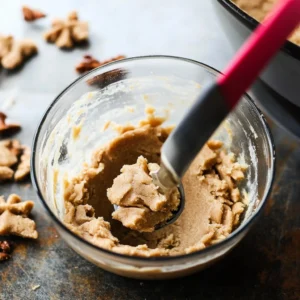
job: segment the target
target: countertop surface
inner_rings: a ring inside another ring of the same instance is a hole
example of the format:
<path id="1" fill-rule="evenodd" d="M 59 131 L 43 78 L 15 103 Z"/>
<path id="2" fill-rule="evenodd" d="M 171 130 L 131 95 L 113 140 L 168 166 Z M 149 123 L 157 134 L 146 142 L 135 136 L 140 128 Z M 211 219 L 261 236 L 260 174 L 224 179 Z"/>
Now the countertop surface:
<path id="1" fill-rule="evenodd" d="M 277 172 L 272 193 L 259 220 L 241 243 L 223 260 L 205 271 L 185 278 L 166 281 L 143 281 L 124 278 L 106 272 L 86 261 L 71 250 L 59 236 L 36 195 L 29 181 L 19 184 L 0 184 L 0 194 L 7 196 L 12 193 L 17 193 L 25 200 L 30 199 L 35 202 L 33 213 L 39 233 L 39 239 L 35 241 L 14 238 L 16 246 L 11 259 L 0 264 L 0 299 L 183 299 L 300 299 L 300 143 L 286 132 L 270 121 L 277 151 Z M 212 8 L 211 1 L 200 1 L 160 0 L 144 1 L 139 0 L 85 1 L 26 1 L 27 5 L 40 9 L 49 14 L 47 18 L 32 24 L 25 23 L 21 16 L 22 2 L 0 0 L 0 34 L 13 34 L 17 38 L 33 38 L 39 46 L 39 54 L 26 63 L 20 70 L 10 73 L 0 69 L 0 110 L 5 111 L 11 119 L 22 124 L 23 129 L 16 137 L 26 144 L 31 145 L 34 133 L 45 110 L 58 94 L 78 76 L 73 68 L 81 59 L 84 54 L 91 54 L 100 59 L 105 59 L 122 53 L 128 57 L 152 54 L 162 54 L 188 57 L 208 64 L 218 69 L 223 68 L 233 53 Z M 61 51 L 53 45 L 44 42 L 42 34 L 49 26 L 51 19 L 55 17 L 65 17 L 70 10 L 78 10 L 80 19 L 90 21 L 90 44 L 83 48 L 76 48 L 71 51 Z"/>

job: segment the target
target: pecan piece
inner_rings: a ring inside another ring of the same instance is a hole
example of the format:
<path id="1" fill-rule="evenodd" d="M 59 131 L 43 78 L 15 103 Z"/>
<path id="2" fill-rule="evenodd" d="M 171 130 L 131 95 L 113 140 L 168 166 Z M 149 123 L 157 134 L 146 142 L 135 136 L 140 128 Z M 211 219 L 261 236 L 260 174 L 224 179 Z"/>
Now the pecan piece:
<path id="1" fill-rule="evenodd" d="M 76 71 L 79 73 L 84 73 L 91 70 L 95 68 L 111 62 L 123 59 L 126 57 L 123 55 L 119 55 L 115 57 L 102 61 L 101 62 L 97 60 L 90 55 L 85 55 L 83 61 L 76 66 Z"/>
<path id="2" fill-rule="evenodd" d="M 32 9 L 27 6 L 23 6 L 22 8 L 23 16 L 25 21 L 30 22 L 46 17 L 46 14 L 38 10 Z"/>
<path id="3" fill-rule="evenodd" d="M 7 253 L 11 253 L 12 249 L 12 243 L 8 241 L 7 241 L 3 240 L 5 241 L 0 241 L 0 251 L 3 252 Z"/>
<path id="4" fill-rule="evenodd" d="M 83 58 L 83 61 L 79 63 L 76 67 L 76 71 L 79 73 L 84 73 L 93 69 L 100 66 L 102 64 L 97 60 L 93 58 L 93 57 L 89 55 L 85 55 Z"/>
<path id="5" fill-rule="evenodd" d="M 4 261 L 9 259 L 12 256 L 10 255 L 12 251 L 12 243 L 8 241 L 0 241 L 0 261 Z"/>

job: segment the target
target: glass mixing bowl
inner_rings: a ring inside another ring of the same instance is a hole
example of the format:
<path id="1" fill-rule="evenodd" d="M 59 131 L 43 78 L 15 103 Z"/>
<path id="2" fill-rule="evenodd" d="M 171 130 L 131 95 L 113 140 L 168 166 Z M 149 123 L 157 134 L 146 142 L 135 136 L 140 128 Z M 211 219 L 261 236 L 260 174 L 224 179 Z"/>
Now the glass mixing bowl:
<path id="1" fill-rule="evenodd" d="M 238 156 L 238 160 L 249 165 L 244 183 L 240 187 L 248 195 L 249 205 L 240 225 L 228 238 L 203 250 L 185 255 L 169 257 L 134 257 L 115 253 L 95 246 L 69 230 L 62 221 L 64 212 L 63 197 L 63 180 L 65 176 L 72 177 L 81 170 L 83 163 L 89 163 L 92 151 L 112 139 L 117 133 L 113 129 L 102 130 L 110 120 L 119 124 L 136 123 L 145 117 L 145 105 L 155 106 L 157 115 L 168 116 L 165 125 L 176 125 L 181 119 L 187 109 L 200 93 L 202 85 L 214 81 L 218 73 L 215 69 L 198 62 L 176 57 L 154 56 L 128 59 L 115 62 L 93 70 L 75 81 L 58 96 L 47 110 L 39 126 L 34 140 L 32 160 L 32 180 L 39 196 L 62 238 L 79 254 L 99 267 L 120 275 L 142 279 L 172 278 L 186 275 L 202 269 L 221 258 L 243 238 L 259 215 L 270 191 L 274 175 L 274 165 L 275 155 L 273 141 L 264 117 L 249 97 L 245 95 L 236 108 L 214 134 L 214 138 L 221 139 L 226 147 Z"/>

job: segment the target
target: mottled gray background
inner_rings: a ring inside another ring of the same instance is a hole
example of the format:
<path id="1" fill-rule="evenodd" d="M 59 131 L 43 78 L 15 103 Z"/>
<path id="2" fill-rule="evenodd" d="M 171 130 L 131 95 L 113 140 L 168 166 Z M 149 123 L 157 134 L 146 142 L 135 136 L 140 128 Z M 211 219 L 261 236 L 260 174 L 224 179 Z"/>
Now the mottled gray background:
<path id="1" fill-rule="evenodd" d="M 57 234 L 28 181 L 22 184 L 0 184 L 0 194 L 18 193 L 25 199 L 31 199 L 35 201 L 34 215 L 40 235 L 38 241 L 15 240 L 17 245 L 12 260 L 0 264 L 0 299 L 299 299 L 300 276 L 299 272 L 300 224 L 300 206 L 299 202 L 300 186 L 300 159 L 299 142 L 295 141 L 279 128 L 271 123 L 276 143 L 278 156 L 277 175 L 274 189 L 262 218 L 241 244 L 219 264 L 201 273 L 182 279 L 160 282 L 131 280 L 107 273 L 87 262 L 72 251 L 60 238 Z M 122 53 L 128 57 L 151 54 L 162 54 L 188 57 L 208 64 L 218 69 L 222 69 L 233 53 L 212 10 L 211 0 L 160 0 L 61 1 L 26 1 L 27 5 L 43 10 L 49 17 L 32 24 L 25 23 L 21 16 L 21 1 L 8 1 L 0 0 L 0 33 L 13 35 L 17 38 L 32 38 L 39 45 L 39 54 L 28 62 L 21 70 L 11 73 L 0 69 L 0 110 L 5 110 L 11 119 L 20 122 L 23 126 L 23 130 L 18 136 L 23 143 L 31 144 L 34 132 L 44 111 L 55 96 L 78 76 L 74 70 L 75 64 L 81 60 L 83 54 L 89 53 L 100 59 L 105 59 Z M 42 40 L 42 33 L 48 28 L 52 17 L 65 17 L 69 11 L 74 9 L 78 10 L 80 18 L 90 22 L 90 44 L 88 48 L 69 51 L 62 51 Z M 34 285 L 41 285 L 36 291 L 31 290 Z M 15 103 L 11 105 L 12 98 Z"/>

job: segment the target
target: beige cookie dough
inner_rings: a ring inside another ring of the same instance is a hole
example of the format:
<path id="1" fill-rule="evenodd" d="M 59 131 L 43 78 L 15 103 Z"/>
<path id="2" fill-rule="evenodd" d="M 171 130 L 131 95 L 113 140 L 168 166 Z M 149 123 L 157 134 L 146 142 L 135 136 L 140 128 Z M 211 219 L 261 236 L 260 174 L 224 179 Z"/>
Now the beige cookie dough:
<path id="1" fill-rule="evenodd" d="M 177 210 L 180 203 L 180 195 L 178 190 L 176 187 L 165 193 L 160 192 L 158 188 L 153 182 L 150 172 L 159 170 L 159 165 L 155 163 L 148 163 L 147 159 L 140 155 L 134 165 L 124 165 L 121 170 L 121 174 L 114 179 L 113 186 L 107 190 L 107 197 L 112 204 L 118 205 L 118 209 L 114 211 L 112 215 L 113 219 L 119 220 L 125 227 L 142 232 L 150 232 L 154 231 L 156 226 L 164 225 L 163 224 L 172 217 L 173 213 Z"/>
<path id="2" fill-rule="evenodd" d="M 84 167 L 78 176 L 64 182 L 65 190 L 65 224 L 73 231 L 90 242 L 98 246 L 115 252 L 129 255 L 149 257 L 154 256 L 171 256 L 190 253 L 204 248 L 225 239 L 239 224 L 246 206 L 237 185 L 239 181 L 243 180 L 246 167 L 237 163 L 233 154 L 225 152 L 220 141 L 211 141 L 206 144 L 190 166 L 183 179 L 186 201 L 184 210 L 180 217 L 174 223 L 159 230 L 151 232 L 156 219 L 148 227 L 150 232 L 141 232 L 129 229 L 131 225 L 135 229 L 139 226 L 148 228 L 145 220 L 151 213 L 169 211 L 172 205 L 176 205 L 176 197 L 171 201 L 167 200 L 154 189 L 149 180 L 149 170 L 158 166 L 160 162 L 160 151 L 163 144 L 170 132 L 170 128 L 163 128 L 160 122 L 152 122 L 143 121 L 136 127 L 127 125 L 124 130 L 118 130 L 119 135 L 101 148 L 94 151 L 91 164 Z M 150 182 L 145 195 L 137 183 L 143 177 L 142 181 Z M 120 209 L 115 212 L 112 203 L 120 205 Z M 126 206 L 133 204 L 134 208 Z M 165 205 L 169 202 L 171 206 Z M 127 227 L 123 226 L 122 221 Z"/>
<path id="3" fill-rule="evenodd" d="M 248 0 L 232 0 L 233 4 L 234 3 L 244 11 L 251 16 L 257 20 L 257 21 L 262 22 L 264 19 L 270 12 L 273 8 L 279 1 L 280 0 L 252 0 L 254 1 Z M 300 27 L 298 27 L 289 38 L 290 41 L 300 46 Z"/>

